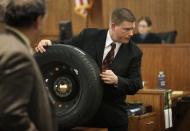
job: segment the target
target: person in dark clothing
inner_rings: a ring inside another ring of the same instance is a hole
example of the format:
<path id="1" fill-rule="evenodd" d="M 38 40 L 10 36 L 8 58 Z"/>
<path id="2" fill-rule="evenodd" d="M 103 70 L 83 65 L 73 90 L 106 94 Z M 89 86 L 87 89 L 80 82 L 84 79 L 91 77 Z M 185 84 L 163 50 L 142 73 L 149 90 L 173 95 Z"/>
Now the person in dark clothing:
<path id="1" fill-rule="evenodd" d="M 159 37 L 154 33 L 149 32 L 151 31 L 152 23 L 150 18 L 148 17 L 141 17 L 138 21 L 138 33 L 133 36 L 131 40 L 137 43 L 137 44 L 144 43 L 149 43 L 153 44 L 156 43 L 160 43 L 162 42 L 160 37 Z"/>
<path id="2" fill-rule="evenodd" d="M 42 40 L 36 48 L 36 52 L 44 52 L 47 50 L 43 47 L 57 43 L 62 43 L 66 44 L 73 45 L 83 50 L 89 54 L 96 62 L 102 72 L 100 76 L 103 82 L 104 92 L 103 96 L 103 100 L 98 112 L 95 115 L 88 123 L 92 123 L 93 125 L 103 127 L 107 127 L 109 131 L 127 131 L 128 125 L 128 118 L 126 108 L 126 95 L 131 95 L 135 94 L 138 90 L 142 88 L 141 71 L 141 65 L 142 51 L 137 47 L 135 43 L 129 41 L 133 34 L 135 27 L 135 17 L 129 9 L 123 8 L 118 8 L 113 11 L 111 16 L 110 27 L 108 30 L 104 29 L 99 29 L 91 28 L 85 29 L 77 36 L 66 42 L 53 42 L 49 40 Z"/>

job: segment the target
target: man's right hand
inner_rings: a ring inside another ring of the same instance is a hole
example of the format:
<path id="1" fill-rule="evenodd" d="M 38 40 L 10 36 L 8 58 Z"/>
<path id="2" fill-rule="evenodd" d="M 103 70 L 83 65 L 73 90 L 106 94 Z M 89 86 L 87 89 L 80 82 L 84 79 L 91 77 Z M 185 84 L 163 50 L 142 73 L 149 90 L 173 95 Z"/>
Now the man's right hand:
<path id="1" fill-rule="evenodd" d="M 35 49 L 36 53 L 37 52 L 43 53 L 47 51 L 46 50 L 45 47 L 53 45 L 51 44 L 53 43 L 49 40 L 45 39 L 43 40 L 41 40 Z"/>

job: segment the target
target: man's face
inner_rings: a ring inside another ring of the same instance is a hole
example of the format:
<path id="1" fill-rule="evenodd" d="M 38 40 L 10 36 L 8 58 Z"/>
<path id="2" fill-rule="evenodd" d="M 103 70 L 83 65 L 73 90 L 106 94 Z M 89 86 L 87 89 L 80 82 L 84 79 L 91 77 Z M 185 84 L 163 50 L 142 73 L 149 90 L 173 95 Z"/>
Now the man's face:
<path id="1" fill-rule="evenodd" d="M 116 25 L 115 23 L 112 23 L 111 27 L 112 31 L 112 34 L 114 41 L 122 43 L 128 43 L 131 37 L 133 36 L 135 27 L 135 22 L 131 22 L 126 21 L 122 22 L 120 25 Z"/>

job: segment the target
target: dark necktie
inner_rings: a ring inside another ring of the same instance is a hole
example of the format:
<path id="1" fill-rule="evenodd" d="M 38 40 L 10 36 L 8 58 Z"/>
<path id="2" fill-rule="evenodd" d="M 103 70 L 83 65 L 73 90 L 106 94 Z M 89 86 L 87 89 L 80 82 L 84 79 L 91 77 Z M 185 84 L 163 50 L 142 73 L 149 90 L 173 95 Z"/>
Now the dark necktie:
<path id="1" fill-rule="evenodd" d="M 114 59 L 114 51 L 116 47 L 116 44 L 114 43 L 111 44 L 111 49 L 108 53 L 103 61 L 102 66 L 102 71 L 104 71 L 108 69 L 109 69 L 109 67 L 113 61 Z"/>

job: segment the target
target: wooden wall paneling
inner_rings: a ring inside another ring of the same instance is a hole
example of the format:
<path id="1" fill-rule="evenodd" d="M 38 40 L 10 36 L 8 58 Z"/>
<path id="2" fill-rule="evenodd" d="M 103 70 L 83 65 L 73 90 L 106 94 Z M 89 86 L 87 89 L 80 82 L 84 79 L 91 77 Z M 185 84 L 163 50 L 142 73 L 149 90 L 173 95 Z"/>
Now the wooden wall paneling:
<path id="1" fill-rule="evenodd" d="M 189 38 L 190 32 L 190 26 L 188 21 L 190 21 L 190 7 L 189 9 L 190 2 L 189 0 L 185 0 L 181 1 L 177 0 L 174 0 L 175 3 L 174 8 L 175 25 L 175 27 L 176 27 L 178 31 L 178 35 L 177 40 L 178 42 L 182 42 L 186 43 L 190 41 L 190 36 Z"/>
<path id="2" fill-rule="evenodd" d="M 59 33 L 58 25 L 61 20 L 71 20 L 71 5 L 70 0 L 48 0 L 48 12 L 47 16 L 45 20 L 42 34 L 42 38 L 52 38 L 57 39 L 57 37 Z"/>
<path id="3" fill-rule="evenodd" d="M 103 20 L 102 5 L 102 1 L 100 0 L 95 0 L 95 1 L 92 8 L 89 12 L 89 16 L 87 25 L 88 27 L 99 28 L 104 28 Z"/>
<path id="4" fill-rule="evenodd" d="M 97 28 L 103 28 L 103 24 L 102 20 L 103 22 L 102 13 L 102 2 L 100 0 L 96 0 L 94 4 L 93 5 L 92 9 L 89 11 L 89 15 L 87 19 L 84 18 L 75 13 L 73 9 L 72 12 L 72 23 L 74 35 L 76 35 L 81 32 L 84 28 L 90 27 Z M 74 8 L 74 1 L 72 1 L 72 8 Z"/>
<path id="5" fill-rule="evenodd" d="M 116 5 L 121 2 L 120 1 L 114 0 L 102 0 L 102 6 L 103 18 L 104 28 L 108 28 L 109 26 L 110 17 L 113 9 L 114 9 L 120 6 Z M 123 1 L 124 3 L 124 0 Z"/>
<path id="6" fill-rule="evenodd" d="M 179 90 L 190 91 L 190 62 L 189 58 L 190 54 L 190 45 L 188 44 L 177 44 L 173 45 L 169 44 L 166 44 L 162 45 L 139 45 L 143 52 L 142 67 L 142 77 L 145 82 L 146 89 L 147 88 L 157 88 L 157 76 L 159 71 L 164 71 L 164 72 L 166 76 L 166 80 L 167 88 L 169 88 L 175 90 Z"/>
<path id="7" fill-rule="evenodd" d="M 174 47 L 167 47 L 166 55 L 164 58 L 163 66 L 165 67 L 165 70 L 167 78 L 167 82 L 168 88 L 174 89 L 176 90 L 180 90 L 189 91 L 190 89 L 190 69 L 190 63 L 189 59 L 190 53 L 190 47 L 188 46 L 178 46 L 177 48 L 173 46 Z"/>
<path id="8" fill-rule="evenodd" d="M 75 13 L 74 8 L 74 0 L 70 0 L 71 2 L 71 6 L 72 4 L 71 9 L 71 14 L 72 26 L 74 35 L 78 34 L 82 29 L 86 28 L 87 24 L 87 23 L 86 19 L 85 19 L 77 14 Z"/>
<path id="9" fill-rule="evenodd" d="M 153 46 L 146 45 L 148 46 L 142 46 L 141 48 L 143 52 L 142 65 L 142 69 L 141 67 L 143 81 L 145 81 L 146 88 L 157 88 L 157 78 L 158 72 L 163 70 L 164 71 L 162 63 L 163 59 L 162 54 L 163 52 L 159 45 L 157 47 Z"/>

